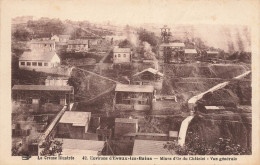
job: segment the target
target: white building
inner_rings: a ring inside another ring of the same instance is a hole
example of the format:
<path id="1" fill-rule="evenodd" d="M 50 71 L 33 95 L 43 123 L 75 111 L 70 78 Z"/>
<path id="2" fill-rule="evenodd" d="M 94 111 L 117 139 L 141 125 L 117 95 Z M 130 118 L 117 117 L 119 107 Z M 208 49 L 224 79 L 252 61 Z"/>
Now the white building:
<path id="1" fill-rule="evenodd" d="M 51 68 L 59 66 L 60 62 L 60 59 L 58 55 L 53 51 L 49 52 L 42 51 L 36 52 L 38 51 L 27 51 L 26 53 L 25 51 L 19 59 L 19 68 L 23 69 L 27 69 L 31 70 L 36 69 L 34 70 L 46 68 Z"/>
<path id="2" fill-rule="evenodd" d="M 132 59 L 132 53 L 130 48 L 123 48 L 115 47 L 113 51 L 113 63 L 116 64 L 126 63 L 130 63 Z"/>
<path id="3" fill-rule="evenodd" d="M 56 42 L 65 42 L 65 43 L 70 39 L 70 35 L 53 35 L 51 38 L 51 40 L 54 40 Z"/>
<path id="4" fill-rule="evenodd" d="M 30 43 L 30 47 L 32 51 L 47 51 L 45 52 L 55 51 L 55 41 L 53 40 L 32 40 Z"/>
<path id="5" fill-rule="evenodd" d="M 76 40 L 70 40 L 66 43 L 68 44 L 67 51 L 70 52 L 87 52 L 89 49 L 89 42 L 88 40 L 84 40 L 78 39 Z"/>

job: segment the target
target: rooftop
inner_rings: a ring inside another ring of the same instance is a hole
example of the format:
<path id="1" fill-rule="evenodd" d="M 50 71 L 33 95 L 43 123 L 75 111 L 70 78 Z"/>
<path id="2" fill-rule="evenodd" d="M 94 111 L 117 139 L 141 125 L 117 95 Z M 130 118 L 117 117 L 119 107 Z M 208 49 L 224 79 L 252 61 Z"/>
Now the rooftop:
<path id="1" fill-rule="evenodd" d="M 196 49 L 185 49 L 185 54 L 197 54 L 197 53 Z"/>
<path id="2" fill-rule="evenodd" d="M 226 108 L 222 106 L 205 106 L 205 109 L 208 110 L 221 110 L 222 108 L 222 110 Z"/>
<path id="3" fill-rule="evenodd" d="M 114 47 L 113 52 L 116 53 L 114 52 L 119 53 L 130 53 L 131 51 L 131 49 L 129 48 L 124 48 Z"/>
<path id="4" fill-rule="evenodd" d="M 33 91 L 73 91 L 73 87 L 71 86 L 53 86 L 37 85 L 14 85 L 12 88 L 12 90 L 18 90 Z"/>
<path id="5" fill-rule="evenodd" d="M 66 111 L 61 118 L 59 122 L 60 123 L 68 123 L 73 125 L 74 126 L 86 126 L 86 125 L 89 121 L 91 116 L 91 112 L 87 112 L 71 111 Z"/>
<path id="6" fill-rule="evenodd" d="M 115 121 L 117 123 L 138 123 L 138 119 L 134 119 L 124 118 L 116 118 Z"/>
<path id="7" fill-rule="evenodd" d="M 121 84 L 117 84 L 115 90 L 115 91 L 120 92 L 132 92 L 139 93 L 137 92 L 149 93 L 153 93 L 154 89 L 154 87 L 150 85 L 131 85 Z"/>
<path id="8" fill-rule="evenodd" d="M 174 42 L 170 43 L 164 43 L 159 46 L 163 47 L 185 47 L 184 43 Z"/>
<path id="9" fill-rule="evenodd" d="M 135 140 L 133 150 L 133 154 L 131 155 L 171 155 L 171 153 L 166 149 L 164 149 L 164 144 L 168 143 L 166 142 L 168 141 L 162 141 L 146 140 Z"/>
<path id="10" fill-rule="evenodd" d="M 61 141 L 63 143 L 62 148 L 63 151 L 62 152 L 63 155 L 96 155 L 97 153 L 102 151 L 104 147 L 105 143 L 104 141 L 85 140 L 77 139 L 64 139 L 56 138 L 55 140 Z"/>
<path id="11" fill-rule="evenodd" d="M 53 51 L 47 51 L 49 52 L 41 51 L 25 51 L 21 56 L 19 59 L 21 61 L 29 61 L 27 60 L 32 61 L 51 61 L 53 57 L 56 53 Z"/>
<path id="12" fill-rule="evenodd" d="M 206 51 L 208 55 L 209 54 L 218 54 L 220 52 L 216 51 Z"/>
<path id="13" fill-rule="evenodd" d="M 149 72 L 153 74 L 156 74 L 160 76 L 163 76 L 163 74 L 157 70 L 152 68 L 147 68 L 149 69 L 146 69 L 133 75 L 134 76 L 140 75 L 141 74 L 145 72 Z"/>

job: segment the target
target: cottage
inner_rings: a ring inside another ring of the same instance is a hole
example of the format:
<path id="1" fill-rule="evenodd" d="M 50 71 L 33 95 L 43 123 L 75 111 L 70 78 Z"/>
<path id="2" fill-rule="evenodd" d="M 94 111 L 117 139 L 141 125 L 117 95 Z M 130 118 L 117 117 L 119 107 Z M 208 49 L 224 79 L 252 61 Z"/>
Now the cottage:
<path id="1" fill-rule="evenodd" d="M 131 50 L 130 48 L 123 48 L 115 47 L 113 51 L 113 63 L 116 64 L 130 63 L 132 59 L 132 55 Z"/>
<path id="2" fill-rule="evenodd" d="M 138 131 L 138 120 L 136 119 L 120 118 L 116 118 L 115 121 L 115 130 L 114 135 L 117 137 L 130 133 L 137 133 Z"/>
<path id="3" fill-rule="evenodd" d="M 145 85 L 152 85 L 156 90 L 160 90 L 162 87 L 163 74 L 157 70 L 152 68 L 147 68 L 149 69 L 146 69 L 133 75 L 133 82 L 134 84 Z"/>
<path id="4" fill-rule="evenodd" d="M 54 40 L 56 42 L 61 42 L 65 43 L 70 39 L 70 35 L 53 35 L 51 38 L 51 40 Z"/>
<path id="5" fill-rule="evenodd" d="M 74 88 L 71 86 L 55 86 L 35 85 L 14 85 L 12 89 L 12 96 L 15 101 L 21 102 L 25 102 L 28 104 L 33 104 L 38 109 L 40 105 L 42 105 L 46 103 L 51 103 L 63 105 L 70 104 L 71 100 L 72 102 L 74 98 Z"/>
<path id="6" fill-rule="evenodd" d="M 66 111 L 61 118 L 58 125 L 57 130 L 57 136 L 60 137 L 65 138 L 80 139 L 84 139 L 86 136 L 89 126 L 91 116 L 91 112 L 70 111 Z"/>
<path id="7" fill-rule="evenodd" d="M 71 156 L 72 155 L 97 155 L 95 156 L 101 155 L 103 150 L 105 146 L 105 142 L 103 141 L 85 140 L 77 139 L 73 139 L 55 138 L 55 140 L 62 142 L 62 155 L 68 156 L 67 155 Z"/>
<path id="8" fill-rule="evenodd" d="M 78 39 L 74 40 L 68 40 L 67 45 L 68 43 L 67 51 L 70 52 L 87 52 L 89 49 L 89 41 L 87 40 Z"/>
<path id="9" fill-rule="evenodd" d="M 68 78 L 66 77 L 49 77 L 49 75 L 45 81 L 45 85 L 48 86 L 68 86 Z"/>
<path id="10" fill-rule="evenodd" d="M 197 56 L 197 52 L 196 49 L 186 49 L 184 50 L 185 56 L 185 60 L 188 61 L 194 61 L 195 60 Z"/>
<path id="11" fill-rule="evenodd" d="M 154 92 L 154 87 L 150 85 L 133 85 L 117 84 L 115 90 L 114 107 L 119 110 L 150 110 L 151 108 L 152 101 Z"/>
<path id="12" fill-rule="evenodd" d="M 174 154 L 172 153 L 165 148 L 164 149 L 164 145 L 168 142 L 167 141 L 163 141 L 145 140 L 135 140 L 133 150 L 132 155 L 170 155 Z"/>
<path id="13" fill-rule="evenodd" d="M 50 51 L 55 51 L 55 41 L 53 40 L 48 40 L 50 39 L 47 40 L 44 39 L 40 40 L 33 40 L 30 42 L 30 46 L 32 51 L 36 50 L 37 52 L 41 51 L 52 52 Z"/>
<path id="14" fill-rule="evenodd" d="M 27 51 L 23 53 L 19 59 L 19 68 L 24 69 L 33 70 L 33 69 L 37 71 L 38 68 L 40 70 L 43 69 L 56 67 L 60 65 L 60 59 L 58 55 L 53 51 L 49 52 L 45 52 L 41 51 L 40 52 L 32 51 Z"/>

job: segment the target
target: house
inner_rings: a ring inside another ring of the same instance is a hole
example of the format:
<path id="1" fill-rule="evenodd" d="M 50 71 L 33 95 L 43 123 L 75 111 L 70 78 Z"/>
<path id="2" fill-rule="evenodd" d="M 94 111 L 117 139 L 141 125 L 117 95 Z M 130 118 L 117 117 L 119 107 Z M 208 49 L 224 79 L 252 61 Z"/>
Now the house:
<path id="1" fill-rule="evenodd" d="M 24 69 L 33 70 L 33 69 L 37 71 L 39 68 L 39 70 L 43 69 L 56 67 L 60 65 L 60 59 L 58 55 L 53 51 L 47 51 L 49 52 L 43 51 L 27 51 L 23 53 L 19 59 L 19 68 Z"/>
<path id="2" fill-rule="evenodd" d="M 117 84 L 115 89 L 114 108 L 118 109 L 119 110 L 150 110 L 151 108 L 152 101 L 154 92 L 154 87 L 150 85 L 133 85 Z"/>
<path id="3" fill-rule="evenodd" d="M 134 144 L 132 155 L 170 155 L 174 154 L 172 153 L 165 148 L 164 147 L 165 144 L 167 144 L 167 141 L 163 141 L 147 140 L 136 140 L 135 139 Z M 173 150 L 172 152 L 174 152 Z"/>
<path id="4" fill-rule="evenodd" d="M 50 40 L 43 39 L 39 40 L 32 40 L 30 43 L 30 49 L 33 51 L 37 51 L 37 52 L 41 51 L 52 52 L 50 51 L 55 51 L 55 42 L 54 40 Z"/>
<path id="5" fill-rule="evenodd" d="M 75 39 L 77 40 L 68 40 L 67 42 L 68 46 L 67 48 L 67 52 L 87 52 L 89 49 L 89 40 Z"/>
<path id="6" fill-rule="evenodd" d="M 45 85 L 48 86 L 68 86 L 68 78 L 66 77 L 51 77 L 49 75 L 45 81 Z"/>
<path id="7" fill-rule="evenodd" d="M 12 97 L 15 101 L 20 102 L 24 102 L 28 104 L 31 104 L 37 109 L 35 110 L 39 109 L 40 105 L 42 105 L 46 103 L 50 103 L 64 105 L 69 104 L 73 101 L 74 97 L 74 88 L 71 86 L 55 86 L 35 85 L 14 85 L 12 88 Z"/>
<path id="8" fill-rule="evenodd" d="M 147 68 L 149 69 L 146 69 L 133 75 L 133 82 L 134 84 L 145 85 L 152 85 L 156 90 L 160 90 L 162 88 L 163 74 L 157 70 L 152 68 Z"/>
<path id="9" fill-rule="evenodd" d="M 103 150 L 105 146 L 105 142 L 103 141 L 88 140 L 74 139 L 54 138 L 56 139 L 54 140 L 60 141 L 62 144 L 62 152 L 61 154 L 66 156 L 77 155 L 97 155 L 95 156 L 101 155 Z"/>
<path id="10" fill-rule="evenodd" d="M 57 136 L 63 138 L 82 139 L 83 139 L 86 137 L 89 126 L 91 116 L 91 112 L 70 111 L 69 111 L 66 111 L 61 118 L 58 124 L 57 131 Z"/>
<path id="11" fill-rule="evenodd" d="M 115 64 L 119 64 L 130 63 L 132 59 L 132 53 L 130 48 L 123 48 L 115 47 L 113 50 L 113 63 Z"/>
<path id="12" fill-rule="evenodd" d="M 137 133 L 138 131 L 138 119 L 134 119 L 122 118 L 116 118 L 115 121 L 115 130 L 114 135 L 117 137 L 130 133 Z"/>
<path id="13" fill-rule="evenodd" d="M 53 35 L 51 38 L 51 40 L 54 40 L 56 42 L 60 42 L 65 43 L 70 39 L 70 35 Z"/>
<path id="14" fill-rule="evenodd" d="M 196 58 L 198 54 L 197 53 L 196 49 L 185 49 L 184 52 L 185 56 L 185 60 L 188 61 L 194 61 Z"/>

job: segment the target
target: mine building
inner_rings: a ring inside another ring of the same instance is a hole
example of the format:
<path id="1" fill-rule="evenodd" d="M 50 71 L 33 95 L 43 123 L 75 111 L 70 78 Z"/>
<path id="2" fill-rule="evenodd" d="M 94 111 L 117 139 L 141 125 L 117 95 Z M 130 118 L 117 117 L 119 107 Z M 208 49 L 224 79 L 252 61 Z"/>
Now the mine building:
<path id="1" fill-rule="evenodd" d="M 165 63 L 175 62 L 179 62 L 184 60 L 184 50 L 185 44 L 180 42 L 172 42 L 170 43 L 164 43 L 160 45 L 159 50 L 159 57 L 164 60 Z"/>
<path id="2" fill-rule="evenodd" d="M 58 55 L 53 51 L 46 52 L 46 51 L 27 51 L 23 53 L 19 59 L 19 68 L 23 69 L 41 71 L 39 70 L 46 69 L 56 67 L 60 65 L 60 59 Z"/>
<path id="3" fill-rule="evenodd" d="M 37 110 L 39 109 L 41 105 L 49 103 L 56 104 L 64 105 L 69 104 L 74 101 L 74 88 L 71 86 L 56 86 L 36 85 L 14 85 L 12 88 L 12 96 L 14 101 L 22 103 L 31 104 L 33 105 L 33 109 Z"/>
<path id="4" fill-rule="evenodd" d="M 165 148 L 164 149 L 164 145 L 168 142 L 167 141 L 163 141 L 147 140 L 136 140 L 135 139 L 134 144 L 132 155 L 170 155 L 174 154 L 172 153 Z"/>
<path id="5" fill-rule="evenodd" d="M 87 137 L 87 132 L 88 130 L 91 117 L 91 112 L 70 111 L 66 111 L 61 118 L 58 124 L 56 137 L 57 136 L 62 138 L 81 139 L 85 139 L 86 135 Z"/>
<path id="6" fill-rule="evenodd" d="M 61 142 L 62 144 L 62 155 L 66 156 L 77 155 L 83 156 L 81 155 L 96 155 L 94 156 L 102 155 L 103 151 L 103 150 L 105 147 L 105 141 L 86 140 L 78 139 L 69 139 L 59 138 L 55 138 L 55 140 L 57 140 Z"/>
<path id="7" fill-rule="evenodd" d="M 129 64 L 132 60 L 132 53 L 130 48 L 123 48 L 115 47 L 113 50 L 113 63 L 116 64 Z"/>
<path id="8" fill-rule="evenodd" d="M 48 86 L 68 86 L 68 78 L 66 77 L 52 77 L 48 76 L 45 81 L 45 85 Z"/>
<path id="9" fill-rule="evenodd" d="M 54 40 L 46 39 L 43 39 L 39 40 L 32 40 L 30 43 L 30 49 L 33 51 L 37 51 L 37 52 L 41 51 L 52 52 L 50 51 L 55 51 L 55 42 Z"/>
<path id="10" fill-rule="evenodd" d="M 150 85 L 133 85 L 117 84 L 115 89 L 114 108 L 118 110 L 150 110 L 154 93 L 154 87 Z"/>
<path id="11" fill-rule="evenodd" d="M 186 49 L 184 50 L 185 56 L 185 61 L 191 62 L 195 61 L 198 55 L 197 51 L 195 50 L 197 49 Z"/>
<path id="12" fill-rule="evenodd" d="M 70 35 L 53 35 L 51 38 L 51 40 L 54 40 L 56 42 L 60 42 L 65 43 L 70 39 Z"/>
<path id="13" fill-rule="evenodd" d="M 89 48 L 89 40 L 77 39 L 75 40 L 68 40 L 67 45 L 68 43 L 67 52 L 88 52 Z"/>
<path id="14" fill-rule="evenodd" d="M 217 60 L 219 57 L 219 52 L 217 51 L 206 51 L 206 55 L 205 59 L 208 60 Z"/>
<path id="15" fill-rule="evenodd" d="M 160 90 L 162 88 L 163 74 L 157 70 L 152 68 L 147 68 L 149 69 L 146 69 L 133 75 L 133 82 L 134 84 L 143 85 L 152 85 L 156 90 Z"/>
<path id="16" fill-rule="evenodd" d="M 129 133 L 137 133 L 138 131 L 138 119 L 121 118 L 116 118 L 115 121 L 115 126 L 114 135 L 115 137 L 119 137 Z"/>

